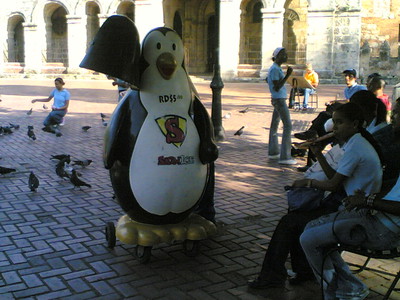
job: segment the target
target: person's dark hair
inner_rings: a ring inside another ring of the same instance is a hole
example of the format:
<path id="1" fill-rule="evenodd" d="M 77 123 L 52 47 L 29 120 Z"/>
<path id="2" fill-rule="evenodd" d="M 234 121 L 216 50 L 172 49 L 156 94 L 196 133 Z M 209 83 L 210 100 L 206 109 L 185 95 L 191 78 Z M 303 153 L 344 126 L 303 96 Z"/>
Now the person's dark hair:
<path id="1" fill-rule="evenodd" d="M 387 110 L 385 104 L 379 99 L 376 96 L 373 92 L 367 90 L 363 90 L 355 93 L 351 96 L 350 101 L 357 104 L 361 107 L 362 112 L 366 115 L 371 115 L 376 113 L 376 125 L 377 125 L 383 122 L 386 122 L 387 118 Z"/>
<path id="2" fill-rule="evenodd" d="M 54 80 L 56 82 L 57 81 L 63 85 L 65 84 L 65 83 L 61 77 L 59 77 Z"/>
<path id="3" fill-rule="evenodd" d="M 385 81 L 380 77 L 373 77 L 367 81 L 367 87 L 371 92 L 375 92 L 376 90 L 383 89 L 385 86 Z"/>
<path id="4" fill-rule="evenodd" d="M 372 79 L 373 78 L 378 78 L 376 77 L 381 78 L 382 78 L 382 75 L 378 73 L 374 72 L 374 73 L 369 74 L 367 78 L 367 81 Z"/>
<path id="5" fill-rule="evenodd" d="M 377 153 L 379 157 L 382 166 L 384 161 L 383 156 L 381 149 L 379 145 L 373 137 L 363 126 L 364 120 L 365 122 L 362 106 L 354 102 L 349 102 L 336 108 L 335 113 L 341 113 L 345 119 L 352 121 L 358 121 L 358 129 L 360 133 L 373 147 Z"/>

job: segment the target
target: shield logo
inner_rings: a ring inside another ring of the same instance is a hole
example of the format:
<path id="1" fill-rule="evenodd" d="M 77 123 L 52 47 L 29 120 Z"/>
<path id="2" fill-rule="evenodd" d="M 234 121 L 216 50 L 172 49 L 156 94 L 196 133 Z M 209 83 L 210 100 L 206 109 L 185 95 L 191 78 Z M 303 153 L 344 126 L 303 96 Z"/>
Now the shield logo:
<path id="1" fill-rule="evenodd" d="M 185 118 L 175 115 L 166 115 L 155 120 L 157 123 L 161 131 L 166 138 L 166 144 L 172 144 L 179 148 L 183 143 L 185 139 L 187 130 L 187 121 Z"/>

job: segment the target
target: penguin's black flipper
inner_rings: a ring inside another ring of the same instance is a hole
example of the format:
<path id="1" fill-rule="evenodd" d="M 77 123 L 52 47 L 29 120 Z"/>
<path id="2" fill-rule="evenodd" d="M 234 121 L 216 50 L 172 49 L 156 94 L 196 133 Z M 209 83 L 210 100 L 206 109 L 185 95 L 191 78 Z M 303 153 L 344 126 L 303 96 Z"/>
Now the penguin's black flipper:
<path id="1" fill-rule="evenodd" d="M 110 169 L 113 165 L 116 159 L 122 159 L 119 157 L 117 157 L 116 153 L 119 144 L 118 137 L 120 137 L 119 133 L 125 121 L 125 118 L 129 117 L 130 112 L 129 109 L 129 102 L 128 97 L 126 97 L 120 101 L 118 105 L 115 109 L 110 119 L 107 127 L 105 131 L 104 139 L 103 158 L 104 165 L 106 169 Z"/>
<path id="2" fill-rule="evenodd" d="M 119 15 L 112 15 L 103 24 L 94 38 L 84 58 L 79 66 L 88 69 L 103 73 L 123 80 L 139 88 L 140 72 L 139 66 L 140 52 L 140 44 L 139 35 L 136 26 L 130 19 L 125 16 Z"/>
<path id="3" fill-rule="evenodd" d="M 197 97 L 194 97 L 193 106 L 194 118 L 194 122 L 199 134 L 200 140 L 199 154 L 200 160 L 203 164 L 206 164 L 215 161 L 218 157 L 218 149 L 214 139 L 214 129 L 207 111 L 203 105 Z"/>

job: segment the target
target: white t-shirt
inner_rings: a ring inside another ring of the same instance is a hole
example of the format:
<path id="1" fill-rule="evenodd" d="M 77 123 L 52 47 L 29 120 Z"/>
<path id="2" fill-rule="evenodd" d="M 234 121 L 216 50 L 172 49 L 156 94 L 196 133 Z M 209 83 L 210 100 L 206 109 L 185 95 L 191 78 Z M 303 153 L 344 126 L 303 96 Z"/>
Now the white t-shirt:
<path id="1" fill-rule="evenodd" d="M 347 177 L 343 184 L 347 195 L 354 195 L 356 190 L 362 190 L 368 195 L 372 193 L 376 193 L 380 191 L 382 182 L 382 168 L 379 157 L 372 145 L 359 133 L 355 133 L 342 147 L 344 154 L 342 158 L 339 162 L 337 172 Z"/>

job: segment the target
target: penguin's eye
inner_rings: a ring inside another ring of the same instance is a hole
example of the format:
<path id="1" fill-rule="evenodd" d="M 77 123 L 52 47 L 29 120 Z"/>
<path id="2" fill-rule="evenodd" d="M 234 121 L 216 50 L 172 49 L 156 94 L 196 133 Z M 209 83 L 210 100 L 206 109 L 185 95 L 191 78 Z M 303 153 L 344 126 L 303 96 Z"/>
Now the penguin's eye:
<path id="1" fill-rule="evenodd" d="M 176 48 L 176 44 L 173 44 L 172 47 L 172 48 L 175 52 Z"/>
<path id="2" fill-rule="evenodd" d="M 161 43 L 157 43 L 157 47 L 156 45 L 157 49 L 161 49 Z"/>

